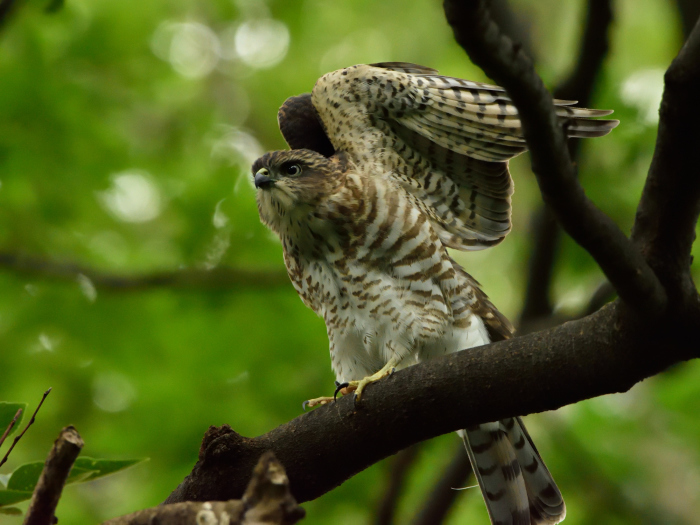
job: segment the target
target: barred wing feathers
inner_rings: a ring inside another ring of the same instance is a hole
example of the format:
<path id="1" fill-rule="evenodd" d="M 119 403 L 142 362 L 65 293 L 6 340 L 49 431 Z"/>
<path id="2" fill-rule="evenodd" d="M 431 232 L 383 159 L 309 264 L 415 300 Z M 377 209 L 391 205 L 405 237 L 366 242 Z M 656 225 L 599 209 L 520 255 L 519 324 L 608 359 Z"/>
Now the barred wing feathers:
<path id="1" fill-rule="evenodd" d="M 527 149 L 517 111 L 502 87 L 438 75 L 436 70 L 408 63 L 384 63 L 355 66 L 327 74 L 319 80 L 313 90 L 312 103 L 335 151 L 346 152 L 359 170 L 387 174 L 430 208 L 430 216 L 443 243 L 450 247 L 465 250 L 483 249 L 501 241 L 510 230 L 511 195 L 513 190 L 507 161 Z M 557 100 L 557 112 L 570 137 L 588 137 L 605 135 L 618 124 L 617 120 L 589 120 L 594 117 L 609 115 L 611 111 L 569 107 L 576 102 Z"/>

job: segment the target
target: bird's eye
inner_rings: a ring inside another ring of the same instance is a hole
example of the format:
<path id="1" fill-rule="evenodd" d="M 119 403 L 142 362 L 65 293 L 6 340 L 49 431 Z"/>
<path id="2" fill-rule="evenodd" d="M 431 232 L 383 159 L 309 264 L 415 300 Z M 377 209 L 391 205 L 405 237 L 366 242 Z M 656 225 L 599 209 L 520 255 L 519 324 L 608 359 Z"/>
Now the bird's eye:
<path id="1" fill-rule="evenodd" d="M 301 173 L 301 167 L 297 164 L 293 164 L 286 167 L 285 170 L 288 175 L 293 176 L 297 175 Z"/>

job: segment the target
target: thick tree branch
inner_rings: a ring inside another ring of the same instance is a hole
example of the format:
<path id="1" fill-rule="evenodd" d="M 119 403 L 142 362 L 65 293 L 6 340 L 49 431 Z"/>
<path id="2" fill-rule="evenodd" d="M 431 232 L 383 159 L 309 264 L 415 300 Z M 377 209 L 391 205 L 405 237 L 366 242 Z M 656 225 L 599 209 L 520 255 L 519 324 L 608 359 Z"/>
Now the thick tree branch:
<path id="1" fill-rule="evenodd" d="M 522 12 L 516 13 L 510 4 L 510 0 L 491 0 L 491 6 L 494 20 L 503 33 L 509 37 L 514 42 L 522 46 L 523 49 L 529 56 L 533 56 L 533 48 L 531 28 L 525 19 Z"/>
<path id="2" fill-rule="evenodd" d="M 680 16 L 684 37 L 687 39 L 694 27 L 700 16 L 700 3 L 696 0 L 676 0 L 676 2 Z"/>
<path id="3" fill-rule="evenodd" d="M 65 482 L 72 467 L 84 444 L 82 439 L 74 427 L 68 426 L 62 430 L 47 458 L 46 463 L 33 494 L 23 525 L 49 525 L 55 523 L 54 513 L 62 492 Z"/>
<path id="4" fill-rule="evenodd" d="M 75 280 L 81 277 L 86 278 L 97 288 L 113 291 L 140 291 L 151 288 L 162 287 L 182 288 L 251 289 L 275 288 L 289 285 L 289 279 L 284 271 L 268 271 L 246 270 L 222 267 L 209 270 L 194 268 L 183 270 L 157 272 L 141 275 L 122 275 L 103 272 L 90 267 L 71 262 L 60 262 L 16 253 L 0 251 L 0 269 L 4 268 L 23 275 L 45 279 Z"/>
<path id="5" fill-rule="evenodd" d="M 595 82 L 609 48 L 609 29 L 613 20 L 611 0 L 589 0 L 587 6 L 586 19 L 578 57 L 574 70 L 554 91 L 554 96 L 562 99 L 577 100 L 581 106 L 589 106 Z M 532 254 L 530 258 L 526 292 L 523 309 L 520 316 L 519 324 L 527 324 L 540 317 L 551 315 L 552 311 L 550 292 L 554 265 L 561 235 L 561 229 L 550 209 L 543 205 L 534 215 L 533 225 L 534 239 Z M 570 158 L 575 161 L 578 156 L 580 139 L 569 140 Z"/>
<path id="6" fill-rule="evenodd" d="M 524 132 L 530 151 L 533 168 L 544 200 L 552 209 L 568 234 L 591 254 L 627 304 L 648 315 L 659 315 L 666 310 L 666 297 L 663 287 L 642 256 L 611 219 L 601 212 L 586 196 L 576 178 L 564 135 L 555 115 L 551 96 L 546 90 L 527 56 L 506 37 L 502 35 L 490 17 L 484 0 L 463 1 L 445 0 L 444 4 L 447 18 L 454 31 L 457 40 L 470 56 L 488 75 L 505 88 L 518 109 Z"/>
<path id="7" fill-rule="evenodd" d="M 256 438 L 244 438 L 227 427 L 210 430 L 203 443 L 199 459 L 192 472 L 168 498 L 167 503 L 184 501 L 223 500 L 241 497 L 248 474 L 259 457 L 265 450 L 272 450 L 286 467 L 293 493 L 299 502 L 315 499 L 376 462 L 418 442 L 474 424 L 516 415 L 549 410 L 602 394 L 626 391 L 637 382 L 662 371 L 673 363 L 699 356 L 700 351 L 688 332 L 671 334 L 657 324 L 636 322 L 632 313 L 617 301 L 589 317 L 542 332 L 465 351 L 410 367 L 368 387 L 360 406 L 354 408 L 351 396 L 319 408 Z M 694 321 L 700 326 L 700 313 Z"/>
<path id="8" fill-rule="evenodd" d="M 677 57 L 672 63 L 665 76 L 665 89 L 661 105 L 659 129 L 655 151 L 637 213 L 633 230 L 632 239 L 639 247 L 671 295 L 671 300 L 681 309 L 687 306 L 698 307 L 698 296 L 690 274 L 690 256 L 700 209 L 700 177 L 698 173 L 697 149 L 700 142 L 700 129 L 696 124 L 700 115 L 700 20 Z"/>

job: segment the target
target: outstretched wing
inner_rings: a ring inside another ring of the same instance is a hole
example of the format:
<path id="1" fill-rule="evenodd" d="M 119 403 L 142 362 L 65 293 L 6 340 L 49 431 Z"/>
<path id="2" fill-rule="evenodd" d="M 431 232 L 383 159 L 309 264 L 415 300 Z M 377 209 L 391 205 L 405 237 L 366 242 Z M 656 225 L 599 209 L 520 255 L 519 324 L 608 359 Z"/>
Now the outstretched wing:
<path id="1" fill-rule="evenodd" d="M 278 123 L 282 134 L 291 149 L 310 149 L 328 157 L 332 156 L 335 151 L 322 125 L 316 110 L 313 106 L 310 92 L 301 95 L 288 98 L 278 110 Z"/>
<path id="2" fill-rule="evenodd" d="M 359 170 L 374 175 L 386 173 L 423 203 L 443 243 L 452 248 L 474 250 L 491 246 L 501 241 L 510 230 L 511 196 L 513 187 L 506 161 L 526 150 L 518 114 L 504 90 L 500 87 L 438 75 L 436 70 L 408 63 L 385 63 L 355 66 L 330 73 L 318 80 L 312 94 L 312 104 L 334 151 L 344 151 Z M 574 101 L 555 101 L 559 117 L 567 123 L 566 130 L 570 137 L 591 137 L 605 135 L 619 123 L 615 120 L 590 120 L 590 118 L 607 115 L 613 111 L 569 107 Z"/>

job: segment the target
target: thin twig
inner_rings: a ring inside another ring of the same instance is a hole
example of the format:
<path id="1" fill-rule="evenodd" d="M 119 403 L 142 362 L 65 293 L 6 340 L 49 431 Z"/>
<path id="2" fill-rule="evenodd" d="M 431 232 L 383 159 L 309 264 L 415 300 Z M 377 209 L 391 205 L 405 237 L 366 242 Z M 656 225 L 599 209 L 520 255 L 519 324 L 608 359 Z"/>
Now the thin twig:
<path id="1" fill-rule="evenodd" d="M 378 506 L 378 510 L 376 514 L 375 525 L 391 525 L 394 521 L 397 505 L 408 473 L 415 462 L 421 445 L 417 444 L 398 453 L 392 462 L 388 485 L 383 497 Z"/>
<path id="2" fill-rule="evenodd" d="M 41 400 L 33 414 L 30 420 L 20 434 L 14 438 L 13 442 L 10 448 L 6 454 L 0 462 L 1 467 L 7 460 L 10 454 L 17 443 L 21 439 L 28 429 L 34 422 L 37 414 L 47 396 L 51 392 L 52 388 L 45 391 Z"/>
<path id="3" fill-rule="evenodd" d="M 82 439 L 74 427 L 68 426 L 61 431 L 48 456 L 43 470 L 35 488 L 23 525 L 50 525 L 57 522 L 54 513 L 69 473 L 84 444 Z"/>
<path id="4" fill-rule="evenodd" d="M 594 292 L 591 297 L 588 304 L 583 313 L 584 316 L 594 313 L 616 297 L 615 289 L 612 286 L 609 281 L 606 280 L 599 285 Z"/>
<path id="5" fill-rule="evenodd" d="M 22 413 L 22 409 L 20 408 L 17 412 L 0 438 L 0 447 L 1 447 L 14 426 Z"/>
<path id="6" fill-rule="evenodd" d="M 5 268 L 21 274 L 47 279 L 74 280 L 78 278 L 86 278 L 97 288 L 113 291 L 140 291 L 151 288 L 162 287 L 191 288 L 214 288 L 218 290 L 226 288 L 275 288 L 289 285 L 289 279 L 284 271 L 247 270 L 222 267 L 209 270 L 196 268 L 181 270 L 156 272 L 139 275 L 121 275 L 104 272 L 87 266 L 72 262 L 60 262 L 17 253 L 0 251 L 0 268 Z"/>
<path id="7" fill-rule="evenodd" d="M 455 489 L 465 484 L 472 472 L 471 465 L 463 445 L 460 443 L 448 467 L 435 485 L 411 525 L 436 525 L 444 522 L 448 515 L 457 497 L 460 492 Z"/>
<path id="8" fill-rule="evenodd" d="M 0 0 L 0 30 L 6 24 L 9 17 L 16 6 L 18 0 Z"/>

